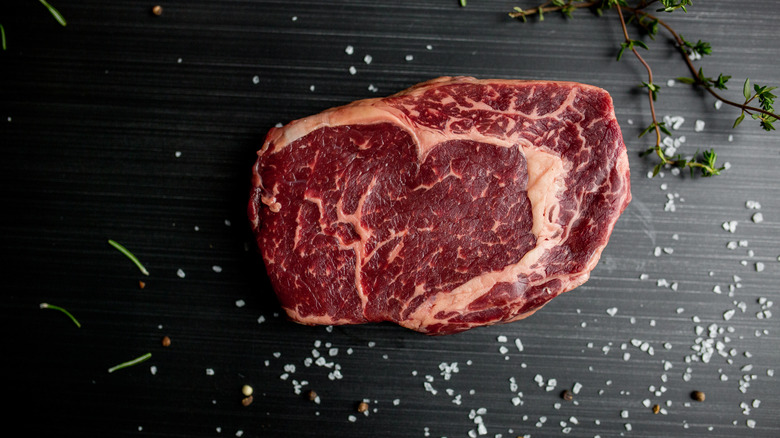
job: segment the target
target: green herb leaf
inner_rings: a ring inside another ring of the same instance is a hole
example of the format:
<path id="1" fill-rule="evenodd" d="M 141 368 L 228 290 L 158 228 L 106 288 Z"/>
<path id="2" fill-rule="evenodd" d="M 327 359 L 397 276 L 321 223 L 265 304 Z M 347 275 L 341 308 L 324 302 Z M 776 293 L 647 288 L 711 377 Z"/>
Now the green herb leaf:
<path id="1" fill-rule="evenodd" d="M 743 111 L 737 118 L 734 123 L 732 128 L 736 128 L 744 119 L 745 118 L 745 114 Z"/>
<path id="2" fill-rule="evenodd" d="M 108 241 L 109 244 L 118 250 L 132 261 L 139 269 L 143 274 L 148 276 L 150 274 L 135 255 L 134 255 L 122 245 L 110 239 Z"/>
<path id="3" fill-rule="evenodd" d="M 42 5 L 48 9 L 51 14 L 58 22 L 60 25 L 64 26 L 68 25 L 65 19 L 60 13 L 60 12 L 44 0 L 39 0 L 39 1 Z"/>
<path id="4" fill-rule="evenodd" d="M 41 309 L 48 309 L 57 310 L 63 313 L 69 317 L 79 329 L 81 327 L 81 325 L 77 319 L 69 312 L 65 309 L 61 307 L 46 303 L 41 303 L 40 306 Z"/>
<path id="5" fill-rule="evenodd" d="M 2 50 L 6 50 L 6 37 L 4 29 L 4 28 L 1 23 L 0 26 L 0 37 L 2 41 Z"/>
<path id="6" fill-rule="evenodd" d="M 151 353 L 147 353 L 137 358 L 126 362 L 124 362 L 119 364 L 115 366 L 108 369 L 108 372 L 111 373 L 120 369 L 126 368 L 148 360 L 152 356 Z"/>

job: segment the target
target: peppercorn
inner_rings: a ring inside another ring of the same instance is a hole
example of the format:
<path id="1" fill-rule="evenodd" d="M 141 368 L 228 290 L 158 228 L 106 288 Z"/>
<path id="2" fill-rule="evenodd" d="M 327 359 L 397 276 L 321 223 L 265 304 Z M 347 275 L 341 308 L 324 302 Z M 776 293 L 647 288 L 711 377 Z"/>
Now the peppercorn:
<path id="1" fill-rule="evenodd" d="M 561 396 L 564 400 L 569 401 L 573 400 L 573 394 L 571 391 L 567 390 L 566 390 L 561 393 Z"/>
<path id="2" fill-rule="evenodd" d="M 358 404 L 357 409 L 358 412 L 363 413 L 367 411 L 369 407 L 368 403 L 367 403 L 364 401 L 363 401 Z"/>
<path id="3" fill-rule="evenodd" d="M 652 406 L 652 411 L 654 414 L 658 414 L 660 411 L 660 406 L 657 404 L 656 404 Z"/>
<path id="4" fill-rule="evenodd" d="M 318 398 L 318 394 L 313 390 L 310 390 L 308 393 L 308 398 L 310 401 L 314 401 Z"/>
<path id="5" fill-rule="evenodd" d="M 705 393 L 701 391 L 693 391 L 691 395 L 692 398 L 697 401 L 702 402 L 705 400 Z"/>
<path id="6" fill-rule="evenodd" d="M 158 5 L 155 5 L 152 9 L 152 13 L 156 16 L 160 16 L 162 13 L 162 6 Z"/>

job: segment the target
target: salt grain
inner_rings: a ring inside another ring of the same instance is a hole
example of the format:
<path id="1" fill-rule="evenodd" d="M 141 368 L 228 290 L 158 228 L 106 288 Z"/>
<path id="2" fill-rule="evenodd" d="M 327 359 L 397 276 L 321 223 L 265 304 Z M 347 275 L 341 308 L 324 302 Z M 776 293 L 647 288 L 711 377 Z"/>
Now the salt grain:
<path id="1" fill-rule="evenodd" d="M 697 120 L 695 123 L 695 125 L 694 129 L 696 132 L 700 132 L 704 130 L 705 122 L 701 120 Z"/>
<path id="2" fill-rule="evenodd" d="M 763 216 L 761 212 L 756 212 L 752 217 L 752 221 L 755 223 L 759 223 L 763 222 Z"/>
<path id="3" fill-rule="evenodd" d="M 345 49 L 345 53 L 348 55 L 352 55 L 354 52 L 354 47 L 351 45 L 347 45 Z"/>

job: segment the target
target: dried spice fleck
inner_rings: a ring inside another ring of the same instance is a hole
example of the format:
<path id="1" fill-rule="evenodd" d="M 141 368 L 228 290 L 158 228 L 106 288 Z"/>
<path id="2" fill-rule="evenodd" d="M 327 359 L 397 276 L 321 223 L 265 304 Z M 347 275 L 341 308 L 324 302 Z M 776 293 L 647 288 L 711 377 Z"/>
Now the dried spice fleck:
<path id="1" fill-rule="evenodd" d="M 308 393 L 308 398 L 310 401 L 314 401 L 317 399 L 318 395 L 314 390 L 310 390 Z"/>
<path id="2" fill-rule="evenodd" d="M 155 16 L 159 16 L 161 15 L 163 10 L 161 5 L 156 5 L 152 8 L 152 12 Z"/>
<path id="3" fill-rule="evenodd" d="M 242 399 L 241 404 L 244 406 L 248 406 L 252 404 L 253 400 L 253 396 L 250 395 Z"/>
<path id="4" fill-rule="evenodd" d="M 656 404 L 652 406 L 652 411 L 654 414 L 658 414 L 660 411 L 660 406 L 657 404 Z"/>
<path id="5" fill-rule="evenodd" d="M 144 289 L 146 285 L 146 283 L 142 281 L 139 281 L 139 289 Z"/>
<path id="6" fill-rule="evenodd" d="M 702 402 L 705 400 L 705 393 L 701 391 L 693 391 L 691 395 L 692 398 L 697 401 Z"/>
<path id="7" fill-rule="evenodd" d="M 569 401 L 573 400 L 574 397 L 572 392 L 570 390 L 566 390 L 561 393 L 561 396 L 564 400 Z"/>
<path id="8" fill-rule="evenodd" d="M 367 403 L 364 401 L 363 401 L 358 404 L 357 409 L 358 412 L 363 413 L 367 411 L 369 407 L 368 403 Z"/>
<path id="9" fill-rule="evenodd" d="M 168 336 L 164 336 L 161 340 L 161 345 L 164 347 L 169 347 L 171 344 L 171 340 Z"/>

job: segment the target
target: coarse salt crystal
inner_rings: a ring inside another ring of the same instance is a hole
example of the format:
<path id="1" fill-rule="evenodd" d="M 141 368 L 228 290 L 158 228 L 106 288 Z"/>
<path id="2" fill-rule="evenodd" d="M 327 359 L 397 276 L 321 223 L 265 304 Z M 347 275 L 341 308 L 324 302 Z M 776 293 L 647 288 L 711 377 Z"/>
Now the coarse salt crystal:
<path id="1" fill-rule="evenodd" d="M 734 309 L 730 309 L 723 313 L 723 319 L 727 321 L 731 319 L 735 313 L 735 311 Z"/>
<path id="2" fill-rule="evenodd" d="M 615 315 L 618 311 L 617 307 L 613 307 L 608 309 L 605 312 L 611 316 L 615 316 Z"/>
<path id="3" fill-rule="evenodd" d="M 696 132 L 700 132 L 704 130 L 705 122 L 701 120 L 697 120 L 695 123 L 695 125 L 694 129 Z"/>
<path id="4" fill-rule="evenodd" d="M 760 212 L 756 212 L 752 217 L 752 221 L 755 223 L 759 223 L 763 222 L 763 214 Z"/>
<path id="5" fill-rule="evenodd" d="M 345 53 L 349 55 L 352 55 L 354 52 L 354 47 L 351 45 L 347 45 L 345 49 Z"/>

